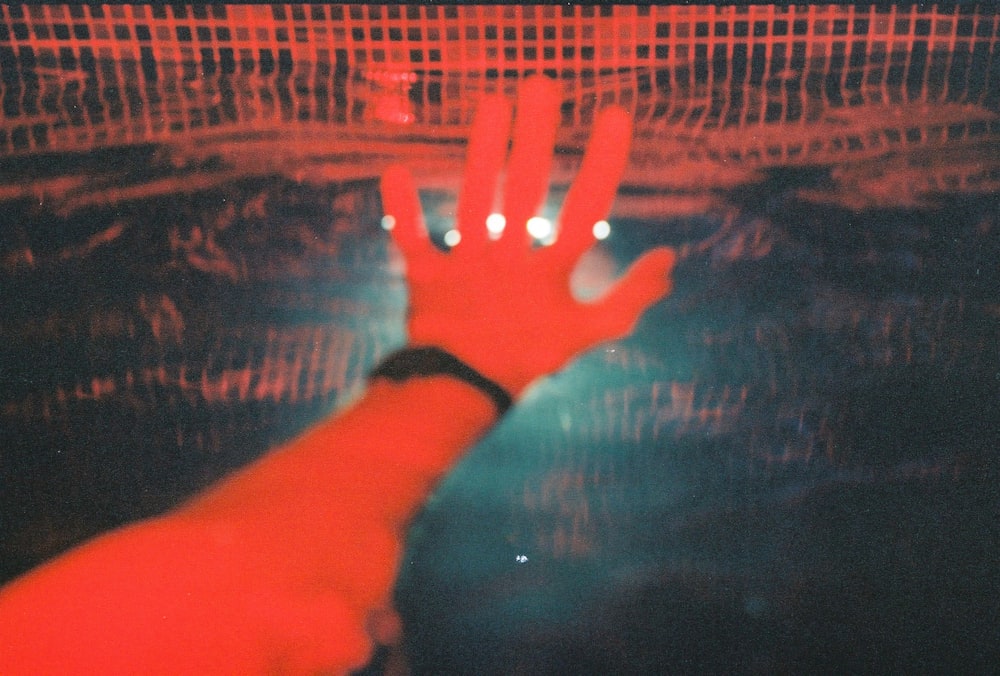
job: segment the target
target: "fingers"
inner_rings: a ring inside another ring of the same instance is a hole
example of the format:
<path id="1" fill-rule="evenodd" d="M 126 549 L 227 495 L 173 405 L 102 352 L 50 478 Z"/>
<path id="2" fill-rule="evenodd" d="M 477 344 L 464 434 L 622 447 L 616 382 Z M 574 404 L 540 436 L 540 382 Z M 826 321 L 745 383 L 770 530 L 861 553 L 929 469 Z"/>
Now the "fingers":
<path id="1" fill-rule="evenodd" d="M 611 206 L 627 162 L 632 130 L 631 120 L 624 110 L 612 106 L 599 114 L 579 173 L 566 198 L 560 218 L 560 232 L 556 243 L 546 255 L 555 269 L 568 273 L 593 242 L 593 225 L 605 217 Z M 557 84 L 545 77 L 530 77 L 521 84 L 512 152 L 507 167 L 504 188 L 504 213 L 508 225 L 503 241 L 510 248 L 524 247 L 528 239 L 525 228 L 528 219 L 537 214 L 547 192 L 559 119 L 560 92 Z M 457 210 L 458 223 L 462 237 L 462 252 L 475 251 L 487 238 L 486 219 L 492 210 L 497 181 L 505 165 L 512 106 L 501 94 L 490 94 L 482 98 L 472 129 Z M 395 164 L 384 173 L 382 181 L 383 202 L 386 213 L 394 218 L 393 237 L 406 258 L 410 277 L 441 257 L 440 253 L 429 243 L 412 177 L 404 167 Z"/>
<path id="2" fill-rule="evenodd" d="M 671 273 L 676 261 L 676 253 L 672 248 L 662 247 L 648 252 L 635 261 L 612 289 L 596 302 L 587 306 L 583 322 L 587 334 L 588 346 L 606 340 L 621 337 L 631 332 L 639 318 L 645 310 L 669 293 L 672 287 Z"/>
<path id="3" fill-rule="evenodd" d="M 510 102 L 500 94 L 483 95 L 476 113 L 470 136 L 457 210 L 457 221 L 462 237 L 462 250 L 468 250 L 486 241 L 487 233 L 485 222 L 492 209 L 497 185 L 507 152 L 512 111 Z"/>
<path id="4" fill-rule="evenodd" d="M 544 77 L 530 77 L 523 82 L 519 90 L 516 119 L 514 124 L 513 145 L 505 176 L 503 210 L 508 225 L 503 238 L 504 243 L 513 247 L 523 247 L 528 240 L 525 225 L 528 219 L 538 214 L 547 193 L 553 160 L 553 150 L 559 123 L 560 90 L 554 81 Z"/>
<path id="5" fill-rule="evenodd" d="M 407 168 L 399 164 L 391 166 L 383 173 L 380 186 L 384 211 L 387 218 L 391 218 L 391 232 L 394 240 L 406 259 L 408 277 L 425 274 L 440 256 L 440 252 L 433 246 L 428 237 L 418 196 L 412 176 Z"/>
<path id="6" fill-rule="evenodd" d="M 556 264 L 566 270 L 571 269 L 580 257 L 594 242 L 592 227 L 598 221 L 604 219 L 609 212 L 627 163 L 632 132 L 632 124 L 629 116 L 622 108 L 612 107 L 602 110 L 598 117 L 579 172 L 567 195 L 559 219 L 560 227 L 558 238 L 549 255 L 554 259 Z"/>

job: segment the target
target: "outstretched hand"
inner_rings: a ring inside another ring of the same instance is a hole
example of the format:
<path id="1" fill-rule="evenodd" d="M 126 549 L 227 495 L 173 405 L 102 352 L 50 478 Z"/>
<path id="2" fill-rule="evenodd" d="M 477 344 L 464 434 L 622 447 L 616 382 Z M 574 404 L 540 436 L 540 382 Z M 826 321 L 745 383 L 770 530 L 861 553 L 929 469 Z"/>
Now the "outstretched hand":
<path id="1" fill-rule="evenodd" d="M 486 95 L 480 103 L 471 133 L 457 212 L 458 243 L 446 252 L 435 247 L 428 237 L 413 178 L 405 167 L 395 164 L 384 173 L 381 185 L 383 204 L 395 241 L 406 259 L 410 293 L 409 334 L 411 344 L 437 346 L 450 352 L 516 396 L 535 379 L 560 368 L 574 356 L 597 343 L 628 334 L 644 310 L 670 291 L 675 254 L 667 247 L 645 253 L 603 297 L 585 304 L 573 297 L 568 280 L 579 259 L 594 243 L 593 226 L 609 212 L 627 161 L 632 129 L 629 115 L 619 107 L 609 107 L 600 112 L 580 170 L 564 201 L 556 226 L 557 238 L 549 246 L 536 245 L 524 226 L 541 208 L 547 192 L 559 115 L 560 96 L 556 83 L 544 77 L 531 77 L 521 85 L 510 153 L 511 104 L 501 95 Z M 494 199 L 501 176 L 503 181 L 502 211 L 506 224 L 500 236 L 487 230 L 487 218 L 494 210 Z"/>

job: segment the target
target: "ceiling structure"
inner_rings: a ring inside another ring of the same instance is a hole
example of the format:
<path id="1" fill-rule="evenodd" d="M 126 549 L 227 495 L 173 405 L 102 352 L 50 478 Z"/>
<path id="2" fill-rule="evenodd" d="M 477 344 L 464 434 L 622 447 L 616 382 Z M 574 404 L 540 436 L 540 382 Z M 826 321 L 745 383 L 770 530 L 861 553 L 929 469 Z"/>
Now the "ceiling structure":
<path id="1" fill-rule="evenodd" d="M 428 190 L 453 191 L 473 108 L 481 91 L 512 87 L 522 75 L 539 71 L 564 82 L 565 100 L 559 142 L 563 150 L 553 180 L 557 189 L 569 181 L 595 109 L 616 102 L 633 113 L 636 143 L 616 211 L 619 216 L 683 215 L 720 207 L 720 192 L 759 181 L 763 172 L 777 168 L 839 165 L 828 186 L 804 195 L 858 209 L 888 200 L 911 206 L 937 191 L 989 192 L 1000 186 L 997 145 L 1000 134 L 1000 15 L 992 5 L 851 6 L 407 5 L 51 5 L 3 6 L 0 42 L 0 157 L 13 158 L 157 144 L 156 177 L 123 177 L 116 173 L 70 176 L 39 170 L 26 182 L 23 163 L 0 165 L 0 197 L 33 194 L 71 209 L 91 201 L 126 199 L 248 175 L 279 172 L 299 181 L 324 182 L 372 178 L 388 163 L 402 158 L 414 165 Z"/>

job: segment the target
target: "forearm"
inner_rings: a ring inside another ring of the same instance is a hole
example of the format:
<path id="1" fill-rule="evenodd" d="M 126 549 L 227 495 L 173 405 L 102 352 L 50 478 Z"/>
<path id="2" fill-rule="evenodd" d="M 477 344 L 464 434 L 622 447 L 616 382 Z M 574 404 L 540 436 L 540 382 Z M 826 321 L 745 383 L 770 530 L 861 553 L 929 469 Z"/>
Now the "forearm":
<path id="1" fill-rule="evenodd" d="M 452 464 L 496 422 L 497 414 L 489 399 L 469 385 L 444 375 L 396 383 L 380 380 L 373 382 L 363 396 L 341 413 L 315 426 L 291 443 L 275 451 L 182 507 L 177 514 L 186 518 L 264 521 L 277 521 L 284 536 L 294 528 L 320 535 L 344 536 L 335 524 L 342 518 L 376 520 L 401 532 L 409 518 Z M 323 532 L 324 522 L 332 524 Z"/>
<path id="2" fill-rule="evenodd" d="M 491 400 L 463 382 L 440 376 L 395 383 L 376 381 L 354 405 L 165 516 L 115 531 L 71 552 L 19 580 L 0 593 L 0 671 L 4 673 L 203 673 L 268 671 L 283 660 L 281 646 L 291 643 L 296 662 L 331 666 L 362 662 L 369 649 L 363 627 L 368 611 L 388 603 L 400 556 L 405 524 L 444 472 L 496 421 Z M 321 657 L 312 659 L 294 635 L 298 623 L 308 623 L 314 605 L 321 610 L 328 632 Z"/>

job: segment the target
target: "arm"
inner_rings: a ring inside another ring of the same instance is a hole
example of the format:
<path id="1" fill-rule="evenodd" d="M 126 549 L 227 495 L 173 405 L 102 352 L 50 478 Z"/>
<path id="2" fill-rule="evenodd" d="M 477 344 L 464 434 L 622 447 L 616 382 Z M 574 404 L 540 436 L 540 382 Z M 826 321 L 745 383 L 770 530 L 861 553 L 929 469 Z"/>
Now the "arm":
<path id="1" fill-rule="evenodd" d="M 145 673 L 312 673 L 322 670 L 341 672 L 365 663 L 371 646 L 364 626 L 369 611 L 388 605 L 406 523 L 440 477 L 497 419 L 496 403 L 476 385 L 443 372 L 396 381 L 377 377 L 357 403 L 167 515 L 120 529 L 92 541 L 15 581 L 0 592 L 0 674 Z M 383 178 L 383 203 L 395 222 L 392 236 L 406 258 L 410 297 L 410 345 L 442 348 L 516 398 L 535 379 L 558 368 L 593 343 L 627 333 L 643 310 L 668 291 L 673 253 L 657 249 L 641 258 L 606 297 L 593 304 L 579 304 L 569 292 L 569 272 L 591 242 L 590 227 L 608 211 L 626 160 L 631 123 L 623 112 L 614 108 L 601 116 L 579 176 L 565 202 L 555 245 L 532 248 L 522 228 L 508 228 L 500 239 L 491 239 L 483 226 L 505 161 L 504 211 L 510 224 L 524 223 L 544 199 L 558 117 L 558 94 L 552 82 L 531 78 L 522 88 L 510 159 L 506 160 L 512 108 L 500 97 L 485 99 L 474 126 L 457 214 L 463 240 L 447 254 L 436 250 L 427 240 L 412 178 L 404 168 L 392 167 Z"/>

